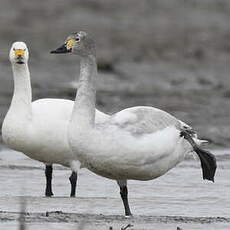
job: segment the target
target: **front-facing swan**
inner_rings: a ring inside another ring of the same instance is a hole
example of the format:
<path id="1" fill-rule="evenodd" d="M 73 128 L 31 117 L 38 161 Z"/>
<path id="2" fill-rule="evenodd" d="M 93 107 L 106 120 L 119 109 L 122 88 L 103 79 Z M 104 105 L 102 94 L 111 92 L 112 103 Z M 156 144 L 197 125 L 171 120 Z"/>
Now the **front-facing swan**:
<path id="1" fill-rule="evenodd" d="M 8 112 L 4 120 L 2 130 L 3 139 L 6 144 L 13 149 L 22 152 L 31 158 L 42 162 L 46 164 L 46 181 L 47 179 L 45 195 L 48 196 L 53 196 L 51 183 L 52 177 L 52 163 L 60 164 L 72 168 L 72 174 L 70 178 L 71 186 L 71 196 L 75 196 L 77 174 L 80 164 L 77 159 L 76 155 L 73 155 L 69 147 L 67 139 L 67 128 L 71 115 L 74 104 L 74 102 L 70 100 L 58 99 L 51 99 L 49 98 L 37 100 L 32 103 L 32 96 L 30 80 L 30 75 L 28 65 L 29 54 L 27 46 L 24 42 L 14 42 L 11 48 L 9 56 L 12 66 L 14 81 L 14 92 L 11 104 Z M 99 122 L 107 119 L 108 115 L 97 111 L 97 117 Z"/>
<path id="2" fill-rule="evenodd" d="M 126 180 L 130 179 L 141 180 L 150 180 L 158 177 L 164 174 L 183 160 L 186 154 L 193 151 L 197 153 L 201 161 L 203 173 L 203 179 L 214 180 L 214 176 L 216 168 L 216 163 L 214 155 L 197 147 L 201 142 L 191 128 L 171 115 L 161 110 L 151 107 L 142 106 L 129 108 L 121 111 L 113 115 L 104 122 L 99 124 L 95 124 L 95 99 L 96 95 L 95 84 L 97 74 L 97 70 L 95 50 L 95 44 L 92 38 L 86 33 L 81 31 L 71 34 L 66 40 L 65 44 L 51 53 L 70 53 L 79 55 L 81 59 L 80 68 L 80 75 L 79 86 L 71 119 L 68 132 L 69 138 L 69 143 L 73 151 L 81 162 L 90 170 L 102 176 L 124 182 L 124 191 L 121 193 L 125 208 L 125 215 L 131 215 L 128 203 L 127 193 Z"/>

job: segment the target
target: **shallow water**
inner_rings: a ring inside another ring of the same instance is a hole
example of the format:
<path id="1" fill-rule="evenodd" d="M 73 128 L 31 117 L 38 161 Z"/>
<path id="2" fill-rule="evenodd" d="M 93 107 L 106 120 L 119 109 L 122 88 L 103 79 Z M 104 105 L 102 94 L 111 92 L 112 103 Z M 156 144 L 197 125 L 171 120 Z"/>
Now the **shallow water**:
<path id="1" fill-rule="evenodd" d="M 190 157 L 163 176 L 155 180 L 145 182 L 137 181 L 129 181 L 129 199 L 134 218 L 128 219 L 123 217 L 123 207 L 119 193 L 119 189 L 115 181 L 109 180 L 98 176 L 85 169 L 81 170 L 78 182 L 77 198 L 69 198 L 70 188 L 68 178 L 71 173 L 69 169 L 57 165 L 54 170 L 53 189 L 55 196 L 51 198 L 44 198 L 45 179 L 43 170 L 44 166 L 40 163 L 32 160 L 20 153 L 3 148 L 0 152 L 0 229 L 9 230 L 18 229 L 17 222 L 18 215 L 22 198 L 26 201 L 27 206 L 26 210 L 30 215 L 26 216 L 26 221 L 28 225 L 28 229 L 39 230 L 48 229 L 77 229 L 77 225 L 81 220 L 86 222 L 85 229 L 104 229 L 109 229 L 109 225 L 115 229 L 119 229 L 129 223 L 134 225 L 133 229 L 176 229 L 178 225 L 181 229 L 230 229 L 230 207 L 229 203 L 230 185 L 229 179 L 230 159 L 229 150 L 214 151 L 217 157 L 218 163 L 218 169 L 216 174 L 215 183 L 202 180 L 201 171 L 199 162 Z M 50 212 L 49 217 L 45 217 L 45 212 Z"/>

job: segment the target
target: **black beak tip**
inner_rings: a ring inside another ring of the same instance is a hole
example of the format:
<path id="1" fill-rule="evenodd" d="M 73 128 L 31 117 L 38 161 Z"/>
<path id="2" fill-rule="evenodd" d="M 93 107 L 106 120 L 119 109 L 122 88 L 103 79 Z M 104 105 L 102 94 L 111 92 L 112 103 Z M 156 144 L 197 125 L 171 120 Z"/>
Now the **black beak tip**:
<path id="1" fill-rule="evenodd" d="M 24 61 L 20 59 L 19 59 L 15 62 L 18 64 L 24 64 Z"/>
<path id="2" fill-rule="evenodd" d="M 63 54 L 71 52 L 71 49 L 67 50 L 66 45 L 63 45 L 58 48 L 49 52 L 52 54 Z"/>

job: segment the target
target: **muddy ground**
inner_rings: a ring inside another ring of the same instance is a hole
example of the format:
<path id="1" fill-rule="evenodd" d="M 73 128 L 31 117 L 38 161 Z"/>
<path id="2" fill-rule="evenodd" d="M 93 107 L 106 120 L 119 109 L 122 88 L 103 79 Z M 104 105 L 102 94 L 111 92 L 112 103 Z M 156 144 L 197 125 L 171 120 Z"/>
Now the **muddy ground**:
<path id="1" fill-rule="evenodd" d="M 199 161 L 194 160 L 191 156 L 175 168 L 171 170 L 165 175 L 155 180 L 143 182 L 139 181 L 128 181 L 130 205 L 134 216 L 133 218 L 125 218 L 123 215 L 123 208 L 119 193 L 119 188 L 114 181 L 97 176 L 84 168 L 80 172 L 76 198 L 69 198 L 70 186 L 68 179 L 70 173 L 69 169 L 59 166 L 55 166 L 53 183 L 54 197 L 50 198 L 44 197 L 45 182 L 44 171 L 44 166 L 40 163 L 32 160 L 20 153 L 3 148 L 0 152 L 0 229 L 9 230 L 18 230 L 19 211 L 26 205 L 24 219 L 28 230 L 45 230 L 49 228 L 53 230 L 69 230 L 78 229 L 77 226 L 84 224 L 83 230 L 109 230 L 109 226 L 115 230 L 119 230 L 129 224 L 134 226 L 129 229 L 138 230 L 176 230 L 178 226 L 184 230 L 192 230 L 196 229 L 203 230 L 228 230 L 230 226 L 229 209 L 229 173 L 230 163 L 229 150 L 214 151 L 217 157 L 218 167 L 214 183 L 202 180 L 201 170 Z"/>

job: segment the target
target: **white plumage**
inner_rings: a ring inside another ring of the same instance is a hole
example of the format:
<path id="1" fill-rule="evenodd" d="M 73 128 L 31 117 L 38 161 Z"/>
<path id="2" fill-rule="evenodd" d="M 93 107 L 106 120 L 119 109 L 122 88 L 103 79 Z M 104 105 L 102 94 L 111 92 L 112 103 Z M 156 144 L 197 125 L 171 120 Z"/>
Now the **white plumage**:
<path id="1" fill-rule="evenodd" d="M 10 60 L 12 64 L 14 79 L 14 94 L 12 100 L 11 105 L 3 123 L 2 130 L 3 141 L 12 149 L 22 152 L 29 157 L 42 162 L 47 165 L 58 164 L 68 167 L 70 167 L 73 172 L 77 173 L 80 166 L 80 162 L 78 162 L 77 156 L 73 154 L 69 147 L 67 139 L 67 128 L 71 115 L 74 104 L 74 102 L 70 100 L 58 99 L 42 99 L 32 102 L 31 101 L 31 93 L 30 76 L 27 62 L 29 57 L 27 48 L 25 43 L 21 42 L 17 42 L 12 45 L 10 52 Z M 96 110 L 96 116 L 99 122 L 103 121 L 109 116 Z M 46 195 L 52 195 L 52 190 L 51 193 Z M 19 55 L 21 51 L 23 55 Z"/>
<path id="2" fill-rule="evenodd" d="M 197 145 L 197 137 L 193 130 L 188 125 L 169 114 L 161 110 L 151 107 L 134 107 L 123 110 L 113 115 L 99 124 L 95 123 L 95 102 L 96 96 L 95 83 L 97 74 L 96 53 L 95 44 L 93 40 L 87 33 L 82 31 L 71 34 L 66 40 L 65 44 L 50 53 L 71 53 L 81 56 L 79 86 L 69 127 L 69 143 L 73 152 L 84 165 L 93 172 L 105 177 L 117 180 L 120 187 L 120 192 L 125 208 L 125 214 L 130 216 L 131 212 L 129 207 L 128 200 L 127 179 L 148 180 L 156 178 L 164 174 L 183 160 L 185 155 L 194 150 L 200 158 L 203 171 L 203 178 L 213 180 L 216 168 L 215 157 L 206 151 L 200 149 Z"/>
<path id="3" fill-rule="evenodd" d="M 180 136 L 181 122 L 166 112 L 150 107 L 133 107 L 122 111 L 113 115 L 104 122 L 86 130 L 86 127 L 82 128 L 79 123 L 78 128 L 72 122 L 70 136 L 70 144 L 74 153 L 78 156 L 80 161 L 84 163 L 87 168 L 96 173 L 109 178 L 119 180 L 131 179 L 146 180 L 153 179 L 164 174 L 170 169 L 174 167 L 183 160 L 185 155 L 193 150 L 192 146 L 184 138 Z"/>

